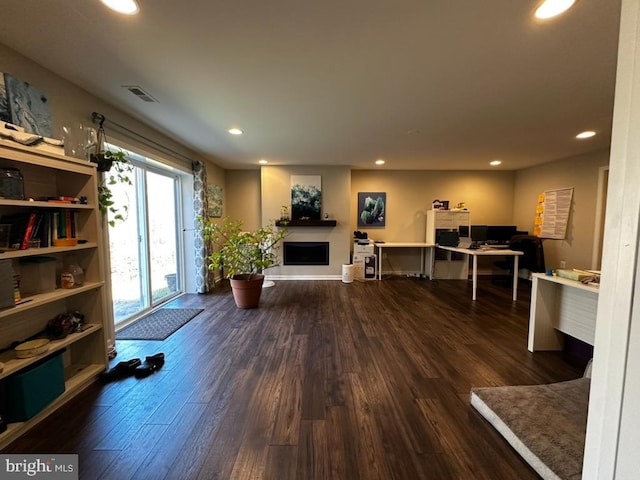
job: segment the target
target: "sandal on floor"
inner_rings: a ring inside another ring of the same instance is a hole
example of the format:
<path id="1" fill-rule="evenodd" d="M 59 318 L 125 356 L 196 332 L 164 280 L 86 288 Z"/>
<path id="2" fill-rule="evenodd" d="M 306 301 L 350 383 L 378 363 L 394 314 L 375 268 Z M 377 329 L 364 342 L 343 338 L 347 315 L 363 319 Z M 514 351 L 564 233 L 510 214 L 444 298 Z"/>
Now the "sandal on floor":
<path id="1" fill-rule="evenodd" d="M 100 374 L 100 379 L 104 382 L 109 382 L 117 379 L 126 377 L 132 375 L 137 367 L 141 365 L 140 359 L 137 358 L 126 361 L 120 362 L 113 367 L 109 370 Z"/>
<path id="2" fill-rule="evenodd" d="M 147 376 L 151 374 L 155 371 L 159 369 L 163 366 L 165 359 L 164 353 L 158 353 L 151 356 L 147 356 L 142 364 L 135 368 L 135 374 L 136 378 L 142 378 Z"/>

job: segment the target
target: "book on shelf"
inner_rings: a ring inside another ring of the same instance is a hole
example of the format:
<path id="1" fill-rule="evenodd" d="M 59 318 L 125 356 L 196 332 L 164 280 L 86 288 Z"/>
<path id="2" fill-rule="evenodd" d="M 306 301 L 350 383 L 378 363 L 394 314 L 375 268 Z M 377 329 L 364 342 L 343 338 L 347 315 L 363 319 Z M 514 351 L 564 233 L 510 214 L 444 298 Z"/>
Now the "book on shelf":
<path id="1" fill-rule="evenodd" d="M 63 209 L 56 213 L 54 224 L 55 223 L 53 239 L 66 239 L 77 238 L 77 212 L 67 209 Z"/>
<path id="2" fill-rule="evenodd" d="M 11 225 L 10 246 L 14 249 L 27 249 L 36 245 L 42 248 L 53 246 L 56 239 L 68 239 L 77 238 L 77 212 L 69 209 L 62 209 L 54 211 L 44 209 L 10 215 L 4 215 L 0 217 L 0 223 Z"/>

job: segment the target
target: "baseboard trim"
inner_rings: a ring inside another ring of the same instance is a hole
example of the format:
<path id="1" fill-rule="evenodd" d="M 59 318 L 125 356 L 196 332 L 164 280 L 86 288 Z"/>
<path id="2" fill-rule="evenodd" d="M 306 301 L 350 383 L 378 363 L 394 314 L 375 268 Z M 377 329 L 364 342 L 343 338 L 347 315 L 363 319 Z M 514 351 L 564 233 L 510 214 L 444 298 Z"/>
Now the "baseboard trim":
<path id="1" fill-rule="evenodd" d="M 339 275 L 266 275 L 265 278 L 267 280 L 326 280 L 341 280 L 343 276 Z"/>

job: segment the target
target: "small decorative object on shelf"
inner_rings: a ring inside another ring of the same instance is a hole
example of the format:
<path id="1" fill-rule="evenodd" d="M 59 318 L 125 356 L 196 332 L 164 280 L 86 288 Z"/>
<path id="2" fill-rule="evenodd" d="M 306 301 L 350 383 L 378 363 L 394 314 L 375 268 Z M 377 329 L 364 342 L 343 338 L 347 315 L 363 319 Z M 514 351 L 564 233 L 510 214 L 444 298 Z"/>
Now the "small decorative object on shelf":
<path id="1" fill-rule="evenodd" d="M 20 359 L 34 357 L 43 354 L 49 350 L 49 345 L 50 341 L 47 339 L 34 339 L 21 343 L 14 348 L 15 357 Z"/>
<path id="2" fill-rule="evenodd" d="M 288 207 L 288 206 L 283 205 L 281 208 L 280 217 L 280 221 L 282 222 L 291 220 L 290 219 Z"/>
<path id="3" fill-rule="evenodd" d="M 0 197 L 8 199 L 16 199 L 20 200 L 24 199 L 23 178 L 19 169 L 15 168 L 0 168 Z"/>
<path id="4" fill-rule="evenodd" d="M 449 208 L 449 201 L 447 200 L 439 200 L 437 199 L 432 202 L 432 209 L 435 210 L 448 210 Z"/>
<path id="5" fill-rule="evenodd" d="M 56 340 L 64 338 L 68 335 L 77 331 L 82 331 L 85 320 L 84 315 L 77 311 L 64 313 L 58 315 L 47 323 L 46 331 L 47 337 L 51 340 Z"/>

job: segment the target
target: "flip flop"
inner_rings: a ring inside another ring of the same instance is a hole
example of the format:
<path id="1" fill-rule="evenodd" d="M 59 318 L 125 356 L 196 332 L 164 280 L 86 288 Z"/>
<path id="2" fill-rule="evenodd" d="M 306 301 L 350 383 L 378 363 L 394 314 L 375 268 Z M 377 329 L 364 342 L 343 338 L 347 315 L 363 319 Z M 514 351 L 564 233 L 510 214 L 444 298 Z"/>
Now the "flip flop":
<path id="1" fill-rule="evenodd" d="M 132 375 L 137 367 L 141 365 L 140 359 L 137 358 L 126 361 L 120 362 L 112 368 L 106 372 L 100 373 L 100 379 L 104 382 L 109 382 L 117 379 L 126 377 Z"/>
<path id="2" fill-rule="evenodd" d="M 165 358 L 164 353 L 158 353 L 151 356 L 147 356 L 144 362 L 140 365 L 135 368 L 135 374 L 136 378 L 143 378 L 151 374 L 162 367 L 164 364 Z"/>

